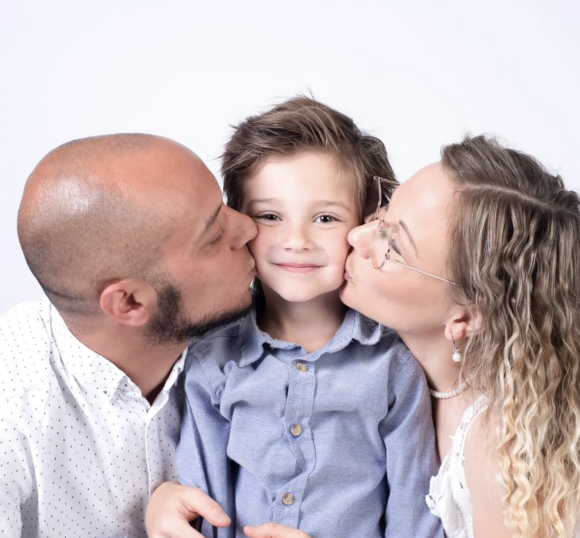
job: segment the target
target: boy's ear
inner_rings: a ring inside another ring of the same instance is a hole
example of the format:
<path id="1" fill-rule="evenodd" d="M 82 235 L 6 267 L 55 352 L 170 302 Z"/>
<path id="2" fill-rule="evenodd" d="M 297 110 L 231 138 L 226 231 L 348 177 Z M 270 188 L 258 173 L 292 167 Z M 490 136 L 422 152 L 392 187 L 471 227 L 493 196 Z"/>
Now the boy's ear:
<path id="1" fill-rule="evenodd" d="M 480 313 L 473 308 L 461 306 L 457 306 L 450 315 L 445 325 L 445 335 L 449 340 L 453 340 L 456 342 L 464 340 L 471 337 L 476 334 L 481 330 L 482 321 Z"/>
<path id="2" fill-rule="evenodd" d="M 100 296 L 100 306 L 103 311 L 119 323 L 126 325 L 138 327 L 145 325 L 157 308 L 157 294 L 154 288 L 149 284 L 141 280 L 129 279 L 118 281 L 107 286 L 102 292 Z"/>

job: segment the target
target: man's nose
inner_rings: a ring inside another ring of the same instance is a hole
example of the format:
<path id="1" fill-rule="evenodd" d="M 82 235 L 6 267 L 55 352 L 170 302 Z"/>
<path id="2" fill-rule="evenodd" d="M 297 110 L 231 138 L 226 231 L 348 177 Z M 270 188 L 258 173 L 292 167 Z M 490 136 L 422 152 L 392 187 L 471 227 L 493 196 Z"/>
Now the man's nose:
<path id="1" fill-rule="evenodd" d="M 236 250 L 242 248 L 250 241 L 254 239 L 258 233 L 257 228 L 254 222 L 250 217 L 232 209 L 230 209 L 232 218 L 231 219 L 232 230 L 231 237 L 231 249 Z"/>
<path id="2" fill-rule="evenodd" d="M 371 248 L 373 239 L 378 223 L 379 222 L 375 220 L 354 228 L 348 233 L 348 242 L 361 257 L 365 258 L 369 258 L 371 254 Z"/>

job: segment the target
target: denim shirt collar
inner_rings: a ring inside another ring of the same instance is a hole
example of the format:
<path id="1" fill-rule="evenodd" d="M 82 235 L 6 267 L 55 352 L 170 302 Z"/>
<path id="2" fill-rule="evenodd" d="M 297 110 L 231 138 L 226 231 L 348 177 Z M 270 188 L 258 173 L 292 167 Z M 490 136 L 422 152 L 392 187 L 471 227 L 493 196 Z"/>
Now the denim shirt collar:
<path id="1" fill-rule="evenodd" d="M 383 330 L 382 326 L 370 320 L 355 310 L 348 309 L 342 324 L 332 339 L 320 349 L 301 357 L 302 361 L 311 362 L 317 360 L 323 353 L 333 353 L 344 349 L 351 341 L 355 340 L 364 345 L 374 345 L 380 340 Z M 271 349 L 281 349 L 285 350 L 302 349 L 298 344 L 275 339 L 258 328 L 256 317 L 256 311 L 254 308 L 241 323 L 240 328 L 241 354 L 240 367 L 248 366 L 263 357 L 266 345 Z"/>

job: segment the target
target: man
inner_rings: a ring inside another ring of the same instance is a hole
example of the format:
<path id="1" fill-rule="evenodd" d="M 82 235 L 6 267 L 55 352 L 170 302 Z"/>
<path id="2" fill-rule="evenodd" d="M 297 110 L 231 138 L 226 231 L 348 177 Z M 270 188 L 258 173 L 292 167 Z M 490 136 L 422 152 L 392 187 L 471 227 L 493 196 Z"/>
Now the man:
<path id="1" fill-rule="evenodd" d="M 4 537 L 145 537 L 144 514 L 149 495 L 162 482 L 176 478 L 173 456 L 181 419 L 179 378 L 189 338 L 243 315 L 250 303 L 249 285 L 255 273 L 254 262 L 245 244 L 257 234 L 252 220 L 224 206 L 217 181 L 194 153 L 173 141 L 147 135 L 112 135 L 75 141 L 55 149 L 42 160 L 27 181 L 18 218 L 18 234 L 27 263 L 48 297 L 42 304 L 22 303 L 0 319 L 0 535 Z M 202 515 L 219 525 L 229 522 L 219 507 L 201 494 L 194 502 Z"/>

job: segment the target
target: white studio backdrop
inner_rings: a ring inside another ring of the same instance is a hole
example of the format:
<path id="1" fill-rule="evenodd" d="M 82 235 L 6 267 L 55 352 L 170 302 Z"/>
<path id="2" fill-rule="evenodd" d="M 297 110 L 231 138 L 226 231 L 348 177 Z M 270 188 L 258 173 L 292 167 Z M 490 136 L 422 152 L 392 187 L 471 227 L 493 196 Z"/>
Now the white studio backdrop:
<path id="1" fill-rule="evenodd" d="M 362 128 L 384 139 L 397 175 L 402 181 L 424 165 L 437 159 L 440 146 L 460 139 L 465 132 L 498 134 L 513 146 L 533 154 L 563 176 L 568 187 L 580 189 L 580 31 L 580 3 L 575 0 L 489 0 L 485 2 L 435 0 L 271 1 L 107 0 L 78 2 L 55 0 L 49 2 L 0 0 L 0 309 L 0 314 L 19 301 L 40 299 L 43 294 L 27 268 L 17 240 L 16 216 L 25 180 L 38 161 L 52 148 L 75 138 L 115 132 L 146 132 L 170 137 L 196 150 L 219 179 L 219 156 L 231 130 L 229 125 L 297 93 L 311 90 L 318 99 L 352 116 Z"/>

